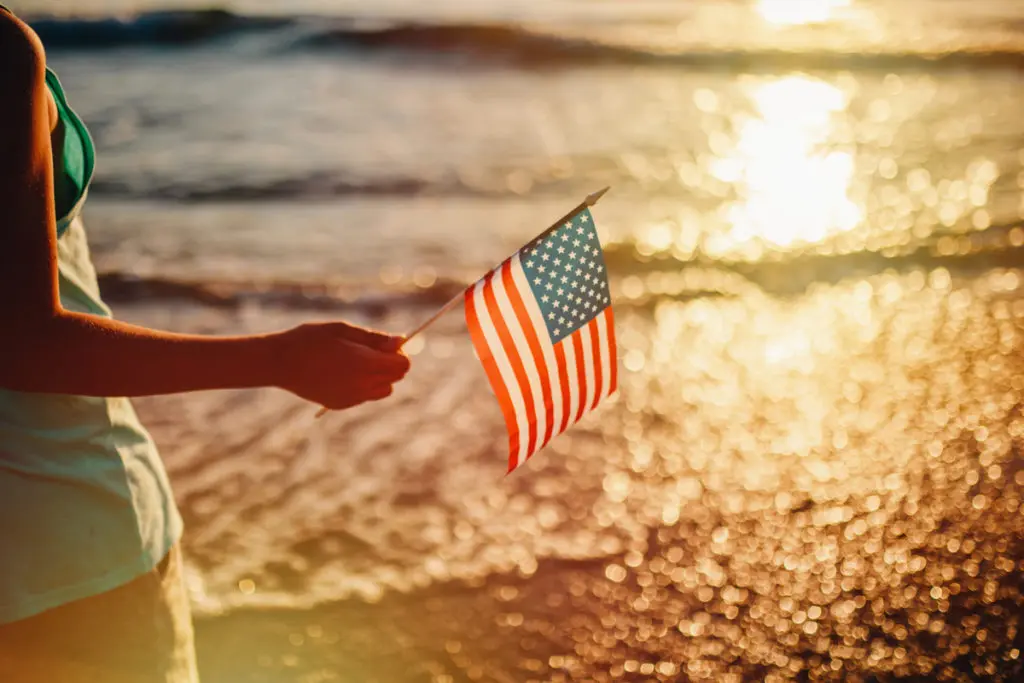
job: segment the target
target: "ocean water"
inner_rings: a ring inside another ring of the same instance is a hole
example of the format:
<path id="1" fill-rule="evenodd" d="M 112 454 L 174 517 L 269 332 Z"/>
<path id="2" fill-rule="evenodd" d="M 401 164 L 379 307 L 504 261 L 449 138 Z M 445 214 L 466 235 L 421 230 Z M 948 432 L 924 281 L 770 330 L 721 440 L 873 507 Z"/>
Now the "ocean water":
<path id="1" fill-rule="evenodd" d="M 120 317 L 168 329 L 222 333 L 279 328 L 311 318 L 342 316 L 397 331 L 410 330 L 441 303 L 597 188 L 613 188 L 593 211 L 606 242 L 620 340 L 621 390 L 611 403 L 506 479 L 502 421 L 456 313 L 411 347 L 415 369 L 390 402 L 313 421 L 311 406 L 275 392 L 223 392 L 139 401 L 139 409 L 161 446 L 189 529 L 185 540 L 205 681 L 764 681 L 1021 680 L 1024 447 L 1023 152 L 1024 5 L 1012 0 L 794 0 L 623 2 L 239 2 L 211 10 L 203 3 L 29 0 L 12 6 L 32 20 L 74 105 L 93 131 L 101 155 L 85 218 L 104 290 Z"/>

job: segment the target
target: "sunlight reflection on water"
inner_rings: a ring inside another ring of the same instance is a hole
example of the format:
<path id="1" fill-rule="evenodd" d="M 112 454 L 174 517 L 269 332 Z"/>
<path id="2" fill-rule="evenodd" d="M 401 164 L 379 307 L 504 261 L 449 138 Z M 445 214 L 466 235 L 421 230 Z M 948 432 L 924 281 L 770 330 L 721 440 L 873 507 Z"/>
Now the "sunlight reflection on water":
<path id="1" fill-rule="evenodd" d="M 834 114 L 846 110 L 847 96 L 836 86 L 803 75 L 757 83 L 749 88 L 749 94 L 758 114 L 740 123 L 738 139 L 725 155 L 712 163 L 711 171 L 719 180 L 737 185 L 739 200 L 722 207 L 731 230 L 717 246 L 725 250 L 737 243 L 760 239 L 775 247 L 818 242 L 831 233 L 850 230 L 860 222 L 864 212 L 847 196 L 855 172 L 852 152 L 828 148 Z"/>
<path id="2" fill-rule="evenodd" d="M 758 13 L 768 22 L 779 25 L 795 25 L 819 23 L 831 20 L 836 9 L 850 6 L 850 0 L 760 0 L 757 7 Z"/>

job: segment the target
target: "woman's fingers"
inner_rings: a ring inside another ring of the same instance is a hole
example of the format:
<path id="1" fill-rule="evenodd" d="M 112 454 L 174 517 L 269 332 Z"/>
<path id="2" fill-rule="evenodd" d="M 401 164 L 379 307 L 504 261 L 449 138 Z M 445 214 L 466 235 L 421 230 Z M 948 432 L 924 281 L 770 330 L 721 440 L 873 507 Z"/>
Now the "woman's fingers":
<path id="1" fill-rule="evenodd" d="M 393 394 L 393 385 L 389 383 L 378 383 L 364 385 L 346 390 L 334 400 L 323 401 L 322 404 L 330 410 L 341 410 L 357 406 L 363 403 L 382 400 L 389 397 Z"/>
<path id="2" fill-rule="evenodd" d="M 393 385 L 389 384 L 388 385 L 377 387 L 367 393 L 367 400 L 371 401 L 382 400 L 392 395 L 393 391 Z"/>
<path id="3" fill-rule="evenodd" d="M 402 378 L 408 371 L 410 367 L 409 358 L 403 354 L 392 352 L 385 352 L 363 345 L 346 341 L 351 347 L 349 350 L 358 361 L 358 366 L 353 368 L 353 374 L 363 377 L 385 378 L 395 380 Z"/>
<path id="4" fill-rule="evenodd" d="M 410 368 L 410 359 L 396 348 L 402 339 L 341 323 L 311 323 L 296 328 L 291 332 L 292 348 L 283 357 L 286 362 L 282 386 L 300 396 L 335 410 L 351 407 L 365 402 L 384 399 L 393 393 L 392 385 L 403 378 Z"/>
<path id="5" fill-rule="evenodd" d="M 397 352 L 404 341 L 404 337 L 390 334 L 346 323 L 341 322 L 331 324 L 343 339 L 384 352 Z"/>

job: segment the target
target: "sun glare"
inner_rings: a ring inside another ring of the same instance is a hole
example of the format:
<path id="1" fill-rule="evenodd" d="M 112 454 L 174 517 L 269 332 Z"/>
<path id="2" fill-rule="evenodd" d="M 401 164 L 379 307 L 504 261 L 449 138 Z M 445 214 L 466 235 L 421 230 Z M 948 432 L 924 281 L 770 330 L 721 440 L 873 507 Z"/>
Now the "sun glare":
<path id="1" fill-rule="evenodd" d="M 831 18 L 835 9 L 848 6 L 851 0 L 759 0 L 757 8 L 761 16 L 767 21 L 773 24 L 784 26 L 819 23 L 827 21 Z"/>
<path id="2" fill-rule="evenodd" d="M 757 113 L 740 125 L 738 139 L 730 152 L 716 161 L 711 168 L 713 175 L 736 188 L 737 200 L 725 207 L 725 220 L 729 227 L 728 241 L 734 245 L 759 240 L 771 246 L 781 247 L 820 242 L 830 235 L 851 229 L 862 220 L 862 210 L 847 196 L 855 172 L 852 153 L 827 148 L 834 115 L 847 107 L 846 97 L 841 90 L 819 80 L 795 76 L 753 86 L 750 95 Z"/>

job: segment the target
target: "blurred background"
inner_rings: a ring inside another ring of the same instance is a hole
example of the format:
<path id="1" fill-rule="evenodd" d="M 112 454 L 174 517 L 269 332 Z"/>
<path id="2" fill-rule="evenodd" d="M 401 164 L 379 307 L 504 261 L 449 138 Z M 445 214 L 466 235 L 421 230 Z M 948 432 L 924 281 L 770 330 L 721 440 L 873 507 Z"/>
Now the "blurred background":
<path id="1" fill-rule="evenodd" d="M 219 333 L 275 329 L 313 318 L 342 317 L 400 332 L 408 329 L 595 189 L 613 187 L 594 212 L 607 247 L 620 343 L 620 392 L 607 405 L 507 479 L 503 421 L 456 312 L 412 346 L 414 370 L 390 402 L 313 421 L 313 407 L 275 391 L 226 392 L 138 401 L 140 412 L 160 444 L 187 524 L 185 546 L 205 683 L 636 681 L 1022 681 L 1024 366 L 1024 201 L 1024 4 L 1016 0 L 348 0 L 191 2 L 180 0 L 8 0 L 41 34 L 51 65 L 96 139 L 100 158 L 85 217 L 105 296 L 121 318 L 167 329 Z"/>

